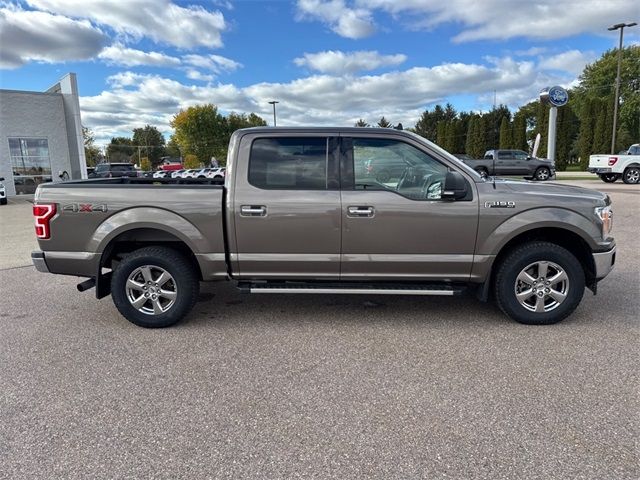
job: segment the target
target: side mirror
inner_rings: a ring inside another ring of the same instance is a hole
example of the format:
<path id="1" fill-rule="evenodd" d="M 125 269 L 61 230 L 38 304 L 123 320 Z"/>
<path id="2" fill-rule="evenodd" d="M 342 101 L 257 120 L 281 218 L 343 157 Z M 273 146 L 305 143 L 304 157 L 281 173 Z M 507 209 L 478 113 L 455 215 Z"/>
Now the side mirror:
<path id="1" fill-rule="evenodd" d="M 527 156 L 526 160 L 530 160 L 534 157 L 531 156 Z"/>
<path id="2" fill-rule="evenodd" d="M 468 185 L 464 176 L 460 173 L 456 171 L 451 171 L 446 174 L 443 192 L 442 190 L 441 198 L 447 200 L 458 200 L 467 196 L 468 190 Z"/>
<path id="3" fill-rule="evenodd" d="M 6 179 L 4 177 L 0 177 L 0 181 L 4 181 Z"/>

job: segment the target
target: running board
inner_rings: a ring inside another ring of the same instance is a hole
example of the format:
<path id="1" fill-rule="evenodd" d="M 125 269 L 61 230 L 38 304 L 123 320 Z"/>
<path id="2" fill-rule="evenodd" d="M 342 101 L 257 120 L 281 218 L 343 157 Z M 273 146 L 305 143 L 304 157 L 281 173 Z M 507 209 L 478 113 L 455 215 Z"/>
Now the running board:
<path id="1" fill-rule="evenodd" d="M 265 283 L 239 282 L 238 287 L 243 293 L 299 294 L 360 294 L 383 295 L 410 295 L 433 296 L 452 296 L 462 294 L 466 288 L 442 284 L 352 284 L 348 283 L 342 284 L 320 283 L 271 282 Z"/>

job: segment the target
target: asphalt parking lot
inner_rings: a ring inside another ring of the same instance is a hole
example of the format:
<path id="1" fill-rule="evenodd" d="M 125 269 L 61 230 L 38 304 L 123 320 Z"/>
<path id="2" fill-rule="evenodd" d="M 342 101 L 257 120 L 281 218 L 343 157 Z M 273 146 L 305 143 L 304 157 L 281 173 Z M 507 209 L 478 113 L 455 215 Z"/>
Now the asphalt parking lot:
<path id="1" fill-rule="evenodd" d="M 640 479 L 640 302 L 638 249 L 640 186 L 572 181 L 611 193 L 615 205 L 614 233 L 618 242 L 617 266 L 593 297 L 588 291 L 577 311 L 560 325 L 533 328 L 511 322 L 492 304 L 482 304 L 472 297 L 450 298 L 366 296 L 243 296 L 228 285 L 203 285 L 200 302 L 186 321 L 171 329 L 147 330 L 133 326 L 118 314 L 109 297 L 99 301 L 91 293 L 77 293 L 75 278 L 40 274 L 29 264 L 29 252 L 34 246 L 29 203 L 18 201 L 0 209 L 0 479 L 75 478 L 265 478 L 630 479 Z"/>

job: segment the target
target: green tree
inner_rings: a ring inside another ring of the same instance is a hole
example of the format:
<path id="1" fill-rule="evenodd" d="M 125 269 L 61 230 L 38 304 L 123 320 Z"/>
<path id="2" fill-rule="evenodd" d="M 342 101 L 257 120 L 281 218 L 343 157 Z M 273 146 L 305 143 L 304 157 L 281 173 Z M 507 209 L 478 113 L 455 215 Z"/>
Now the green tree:
<path id="1" fill-rule="evenodd" d="M 176 140 L 174 135 L 171 135 L 171 136 L 166 146 L 166 154 L 168 157 L 175 158 L 180 158 L 181 156 L 180 148 Z"/>
<path id="2" fill-rule="evenodd" d="M 156 127 L 147 124 L 145 127 L 133 129 L 132 143 L 139 150 L 135 153 L 140 157 L 145 155 L 149 160 L 154 168 L 160 163 L 161 157 L 166 155 L 165 145 L 165 141 L 164 137 Z"/>
<path id="3" fill-rule="evenodd" d="M 198 168 L 202 166 L 203 162 L 200 161 L 196 155 L 192 154 L 187 154 L 184 159 L 184 160 L 183 164 L 185 169 L 193 169 Z"/>
<path id="4" fill-rule="evenodd" d="M 391 128 L 392 126 L 392 125 L 383 115 L 377 123 L 377 126 L 381 128 Z"/>
<path id="5" fill-rule="evenodd" d="M 631 45 L 623 49 L 621 67 L 619 126 L 637 140 L 640 136 L 640 78 L 640 45 Z M 597 60 L 591 64 L 587 65 L 580 76 L 580 82 L 573 92 L 577 97 L 580 104 L 592 98 L 609 99 L 608 109 L 613 109 L 613 97 L 617 72 L 617 65 L 618 49 L 613 49 L 606 52 Z M 616 144 L 616 152 L 629 146 L 625 144 Z M 609 133 L 609 148 L 598 153 L 606 153 L 610 151 L 611 130 Z"/>
<path id="6" fill-rule="evenodd" d="M 507 117 L 503 117 L 500 125 L 499 136 L 499 148 L 504 149 L 509 149 L 513 148 L 512 129 L 509 121 Z"/>
<path id="7" fill-rule="evenodd" d="M 125 137 L 112 137 L 110 144 L 107 147 L 107 157 L 110 162 L 115 163 L 121 162 L 128 163 L 130 162 L 136 149 L 133 146 L 131 138 Z"/>
<path id="8" fill-rule="evenodd" d="M 101 153 L 99 148 L 95 144 L 95 140 L 94 135 L 91 129 L 82 125 L 82 132 L 83 136 L 85 157 L 87 166 L 93 167 L 103 159 L 102 153 Z"/>
<path id="9" fill-rule="evenodd" d="M 438 122 L 437 127 L 436 140 L 436 144 L 443 148 L 445 147 L 446 140 L 447 126 L 447 121 L 443 120 L 443 121 Z"/>
<path id="10" fill-rule="evenodd" d="M 361 118 L 356 122 L 355 122 L 354 126 L 357 127 L 369 127 L 369 125 L 365 120 Z"/>
<path id="11" fill-rule="evenodd" d="M 203 164 L 208 165 L 213 157 L 223 164 L 226 158 L 228 145 L 231 135 L 235 129 L 267 125 L 265 121 L 254 113 L 248 115 L 244 114 L 231 113 L 228 117 L 223 116 L 214 104 L 207 104 L 193 106 L 179 112 L 172 119 L 171 125 L 174 129 L 173 137 L 183 155 L 192 154 Z"/>
<path id="12" fill-rule="evenodd" d="M 592 152 L 592 148 L 594 135 L 595 119 L 595 115 L 597 108 L 595 104 L 597 100 L 586 98 L 581 102 L 579 114 L 580 124 L 577 142 L 577 149 L 581 168 L 587 168 L 589 160 L 589 156 Z"/>
<path id="13" fill-rule="evenodd" d="M 152 165 L 148 157 L 142 157 L 140 161 L 140 169 L 143 171 L 149 171 L 152 169 Z"/>
<path id="14" fill-rule="evenodd" d="M 512 135 L 512 148 L 517 149 L 528 151 L 529 149 L 527 142 L 526 122 L 526 118 L 525 114 L 519 112 L 514 115 Z"/>

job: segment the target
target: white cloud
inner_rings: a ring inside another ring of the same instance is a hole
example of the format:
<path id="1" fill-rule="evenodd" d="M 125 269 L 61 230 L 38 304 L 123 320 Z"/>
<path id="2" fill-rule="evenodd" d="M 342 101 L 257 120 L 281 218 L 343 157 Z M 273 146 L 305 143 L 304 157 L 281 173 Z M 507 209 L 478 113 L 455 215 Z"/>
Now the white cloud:
<path id="1" fill-rule="evenodd" d="M 98 58 L 109 64 L 125 66 L 129 67 L 142 65 L 163 67 L 164 66 L 177 66 L 181 64 L 180 58 L 173 57 L 160 52 L 146 52 L 139 50 L 126 47 L 120 44 L 115 44 L 105 48 L 99 53 Z"/>
<path id="2" fill-rule="evenodd" d="M 110 27 L 123 37 L 137 39 L 147 37 L 158 43 L 167 44 L 182 48 L 207 47 L 222 47 L 221 34 L 227 27 L 223 14 L 219 11 L 210 11 L 201 6 L 182 7 L 168 0 L 25 0 L 31 7 L 72 18 L 88 19 L 95 24 Z"/>
<path id="3" fill-rule="evenodd" d="M 231 59 L 218 55 L 211 54 L 209 55 L 202 55 L 190 54 L 182 57 L 185 64 L 209 70 L 216 73 L 224 71 L 230 72 L 242 67 L 242 64 Z"/>
<path id="4" fill-rule="evenodd" d="M 297 4 L 298 16 L 301 19 L 317 19 L 329 25 L 332 30 L 339 35 L 347 38 L 358 39 L 367 37 L 374 33 L 375 27 L 373 19 L 369 10 L 365 8 L 348 8 L 344 0 L 298 0 Z"/>
<path id="5" fill-rule="evenodd" d="M 564 71 L 571 73 L 576 76 L 579 75 L 587 64 L 592 62 L 597 58 L 597 54 L 592 51 L 583 52 L 578 50 L 571 50 L 558 54 L 540 58 L 539 67 L 543 69 Z"/>
<path id="6" fill-rule="evenodd" d="M 77 21 L 58 15 L 54 15 L 45 12 L 27 11 L 15 6 L 0 7 L 0 68 L 16 68 L 30 61 L 59 62 L 70 60 L 84 60 L 94 57 L 102 48 L 107 39 L 101 31 L 86 21 Z"/>
<path id="7" fill-rule="evenodd" d="M 242 88 L 229 84 L 190 85 L 159 76 L 123 72 L 109 78 L 109 88 L 98 95 L 80 98 L 83 122 L 94 130 L 99 142 L 119 132 L 126 133 L 135 127 L 150 123 L 158 126 L 165 132 L 170 131 L 169 123 L 173 115 L 181 108 L 200 103 L 214 103 L 225 111 L 255 112 L 266 119 L 270 119 L 271 107 L 267 102 L 272 99 L 279 99 L 278 116 L 283 125 L 351 125 L 360 117 L 373 121 L 383 115 L 395 122 L 401 121 L 406 126 L 413 125 L 425 107 L 458 94 L 480 95 L 497 89 L 504 98 L 531 97 L 550 81 L 548 77 L 540 77 L 533 63 L 504 58 L 491 60 L 488 65 L 454 63 L 428 67 L 419 67 L 376 75 L 353 76 L 315 75 L 283 83 L 259 83 Z"/>
<path id="8" fill-rule="evenodd" d="M 557 0 L 533 0 L 529 1 L 497 0 L 353 0 L 349 2 L 342 0 L 298 0 L 298 11 L 303 18 L 313 18 L 327 24 L 339 35 L 350 38 L 361 38 L 371 34 L 376 28 L 373 18 L 375 12 L 383 12 L 411 28 L 431 28 L 447 23 L 459 24 L 462 31 L 452 39 L 459 42 L 489 39 L 506 39 L 516 37 L 551 39 L 561 38 L 584 33 L 606 33 L 606 27 L 625 18 L 633 19 L 638 17 L 638 0 L 567 0 L 559 4 Z M 339 28 L 341 19 L 358 18 L 363 26 L 362 31 Z"/>
<path id="9" fill-rule="evenodd" d="M 345 53 L 341 51 L 330 51 L 332 50 L 314 53 L 306 53 L 301 57 L 294 59 L 294 63 L 299 66 L 305 66 L 313 70 L 324 73 L 348 74 L 363 71 L 374 70 L 381 67 L 390 66 L 396 66 L 406 61 L 407 57 L 403 54 L 385 55 L 381 54 L 376 51 L 358 51 Z"/>
<path id="10" fill-rule="evenodd" d="M 186 77 L 192 80 L 210 82 L 214 80 L 215 76 L 210 74 L 204 74 L 198 70 L 190 68 L 186 70 Z"/>

